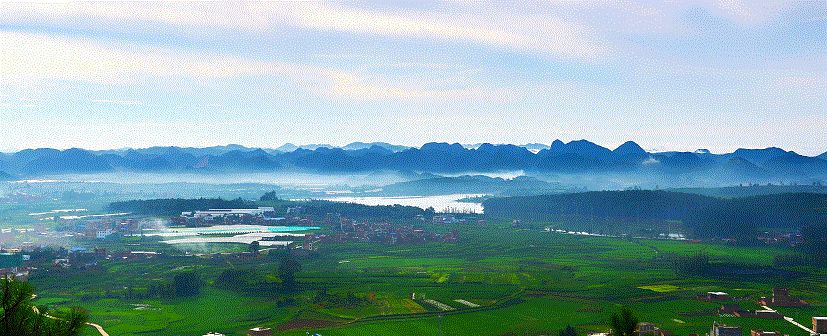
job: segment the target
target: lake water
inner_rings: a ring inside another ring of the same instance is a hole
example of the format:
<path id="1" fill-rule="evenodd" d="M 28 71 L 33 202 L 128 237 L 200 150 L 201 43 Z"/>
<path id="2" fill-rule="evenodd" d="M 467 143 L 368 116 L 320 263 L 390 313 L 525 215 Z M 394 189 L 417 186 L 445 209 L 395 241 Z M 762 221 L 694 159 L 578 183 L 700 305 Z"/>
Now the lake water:
<path id="1" fill-rule="evenodd" d="M 432 207 L 438 212 L 471 213 L 483 214 L 483 208 L 481 203 L 458 202 L 457 200 L 470 197 L 476 197 L 485 196 L 482 194 L 452 194 L 450 195 L 422 196 L 397 196 L 391 197 L 369 196 L 361 197 L 341 196 L 326 198 L 328 200 L 340 202 L 345 202 L 368 205 L 401 205 L 418 207 L 424 209 Z"/>

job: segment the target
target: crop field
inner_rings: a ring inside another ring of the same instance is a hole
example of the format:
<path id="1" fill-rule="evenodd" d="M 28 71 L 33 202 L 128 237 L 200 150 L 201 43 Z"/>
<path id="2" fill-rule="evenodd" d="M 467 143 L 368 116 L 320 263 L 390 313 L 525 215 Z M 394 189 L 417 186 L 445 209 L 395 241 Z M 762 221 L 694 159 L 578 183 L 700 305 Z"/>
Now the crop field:
<path id="1" fill-rule="evenodd" d="M 827 269 L 787 269 L 795 276 L 763 275 L 681 276 L 674 272 L 671 258 L 675 255 L 689 256 L 703 250 L 714 262 L 739 267 L 772 267 L 773 256 L 794 251 L 767 247 L 752 248 L 673 241 L 577 236 L 538 231 L 516 230 L 505 224 L 444 226 L 434 230 L 460 229 L 461 238 L 457 244 L 389 245 L 361 243 L 322 244 L 319 250 L 301 260 L 302 270 L 297 276 L 300 289 L 291 295 L 216 288 L 215 281 L 224 268 L 252 269 L 277 282 L 278 260 L 267 255 L 238 260 L 189 256 L 101 262 L 95 269 L 83 271 L 53 270 L 36 273 L 31 280 L 40 294 L 39 302 L 55 306 L 80 305 L 91 311 L 91 319 L 114 335 L 200 335 L 210 330 L 240 336 L 249 327 L 268 326 L 286 335 L 303 335 L 307 332 L 334 335 L 394 334 L 399 335 L 437 334 L 441 328 L 444 335 L 533 335 L 554 333 L 570 324 L 580 332 L 608 330 L 609 315 L 624 305 L 633 309 L 641 321 L 651 322 L 678 335 L 708 332 L 713 321 L 755 329 L 776 330 L 789 335 L 807 334 L 786 321 L 719 316 L 716 309 L 722 304 L 697 301 L 695 295 L 709 291 L 727 291 L 744 309 L 757 309 L 756 299 L 769 295 L 773 286 L 790 287 L 791 294 L 810 302 L 810 307 L 778 309 L 806 326 L 812 316 L 827 316 Z M 168 299 L 130 299 L 123 297 L 124 287 L 141 287 L 182 270 L 196 270 L 204 282 L 200 295 L 190 298 Z M 321 304 L 313 300 L 321 292 L 356 298 L 352 304 Z M 228 250 L 242 250 L 239 246 L 227 245 Z"/>

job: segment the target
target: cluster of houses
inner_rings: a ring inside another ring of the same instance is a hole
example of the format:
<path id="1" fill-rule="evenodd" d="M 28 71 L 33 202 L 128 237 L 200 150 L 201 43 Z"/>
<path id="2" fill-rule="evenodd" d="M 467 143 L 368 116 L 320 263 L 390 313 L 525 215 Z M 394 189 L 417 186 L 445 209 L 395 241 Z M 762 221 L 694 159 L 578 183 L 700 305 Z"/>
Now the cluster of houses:
<path id="1" fill-rule="evenodd" d="M 76 234 L 75 237 L 80 238 L 103 240 L 108 238 L 114 234 L 126 235 L 140 232 L 141 228 L 140 220 L 135 219 L 110 219 L 106 220 L 86 221 L 78 221 L 74 222 L 71 228 Z"/>
<path id="2" fill-rule="evenodd" d="M 305 235 L 303 248 L 307 250 L 312 250 L 314 245 L 320 243 L 370 242 L 387 244 L 391 245 L 396 244 L 412 244 L 432 242 L 438 242 L 455 243 L 459 238 L 459 233 L 456 229 L 443 234 L 432 232 L 409 225 L 398 225 L 385 222 L 371 222 L 367 221 L 359 222 L 346 220 L 347 224 L 342 224 L 337 232 L 330 234 L 325 234 L 313 233 Z"/>
<path id="3" fill-rule="evenodd" d="M 726 316 L 773 319 L 786 319 L 783 315 L 777 311 L 769 308 L 769 306 L 786 307 L 802 307 L 810 305 L 807 302 L 795 297 L 791 296 L 787 288 L 773 288 L 771 298 L 761 297 L 757 303 L 765 308 L 752 311 L 744 309 L 738 304 L 730 303 L 725 303 L 720 306 L 719 310 L 719 314 Z M 738 336 L 742 335 L 741 329 L 737 327 L 719 325 L 716 323 L 713 327 L 712 331 L 709 335 L 716 336 L 720 335 L 729 336 Z M 732 297 L 728 293 L 722 292 L 709 292 L 697 296 L 698 299 L 709 302 L 716 301 L 733 301 Z M 812 335 L 827 335 L 827 317 L 812 317 Z M 780 336 L 779 332 L 752 330 L 750 336 Z"/>
<path id="4" fill-rule="evenodd" d="M 23 254 L 17 249 L 4 249 L 0 251 L 0 277 L 5 278 L 13 278 L 25 281 L 28 279 L 29 274 L 32 269 L 31 267 L 25 267 L 23 262 L 29 259 L 29 255 Z"/>
<path id="5" fill-rule="evenodd" d="M 785 233 L 769 232 L 765 232 L 758 235 L 757 239 L 765 244 L 770 245 L 798 246 L 804 242 L 802 235 L 799 233 Z"/>
<path id="6" fill-rule="evenodd" d="M 706 333 L 705 336 L 743 336 L 743 331 L 741 327 L 735 326 L 729 326 L 715 322 L 714 322 L 709 333 Z M 637 324 L 636 333 L 639 336 L 672 336 L 674 333 L 659 328 L 654 324 L 646 322 L 642 322 Z M 783 336 L 777 332 L 770 332 L 759 330 L 751 330 L 750 336 Z M 595 333 L 594 332 L 586 334 L 589 336 L 612 336 L 612 332 L 604 333 Z M 687 336 L 700 336 L 698 333 L 691 333 Z"/>
<path id="7" fill-rule="evenodd" d="M 763 306 L 794 307 L 799 307 L 808 306 L 807 302 L 795 297 L 789 295 L 789 289 L 777 287 L 772 289 L 772 294 L 771 298 L 763 297 L 760 298 L 757 303 Z M 698 295 L 697 299 L 710 302 L 717 301 L 732 301 L 733 299 L 728 293 L 722 292 L 708 292 L 703 294 Z M 722 306 L 722 311 L 726 310 L 728 314 L 733 310 L 736 305 L 729 304 Z"/>
<path id="8" fill-rule="evenodd" d="M 716 322 L 713 322 L 711 329 L 705 336 L 744 336 L 743 329 L 739 326 L 730 326 Z M 637 324 L 636 334 L 639 336 L 673 336 L 671 332 L 658 328 L 656 325 L 646 322 L 642 322 Z M 813 335 L 822 335 L 827 334 L 827 317 L 813 317 Z M 777 331 L 750 330 L 750 336 L 782 336 L 782 334 Z M 606 333 L 588 333 L 588 336 L 612 336 L 611 332 Z M 694 333 L 690 333 L 689 336 L 701 336 L 698 334 Z M 785 334 L 784 336 L 790 336 Z"/>
<path id="9" fill-rule="evenodd" d="M 767 306 L 792 307 L 797 307 L 808 306 L 808 303 L 798 298 L 791 297 L 787 288 L 774 288 L 772 297 L 770 298 L 763 297 L 759 300 L 759 304 Z"/>
<path id="10" fill-rule="evenodd" d="M 715 322 L 712 327 L 709 336 L 742 336 L 743 334 L 742 328 L 737 326 L 729 326 Z M 750 330 L 750 336 L 781 336 L 783 335 L 776 331 Z M 790 336 L 786 334 L 782 336 Z"/>

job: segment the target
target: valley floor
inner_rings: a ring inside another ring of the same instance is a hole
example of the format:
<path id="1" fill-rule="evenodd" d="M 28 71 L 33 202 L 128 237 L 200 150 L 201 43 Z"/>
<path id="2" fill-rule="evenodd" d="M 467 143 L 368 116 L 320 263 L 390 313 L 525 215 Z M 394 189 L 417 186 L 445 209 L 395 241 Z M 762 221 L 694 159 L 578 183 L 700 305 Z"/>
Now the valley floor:
<path id="1" fill-rule="evenodd" d="M 436 226 L 435 230 L 459 229 L 462 237 L 457 244 L 395 245 L 353 243 L 324 245 L 312 255 L 301 260 L 302 270 L 297 277 L 301 290 L 293 294 L 221 289 L 214 286 L 215 279 L 225 268 L 252 269 L 275 279 L 278 262 L 265 255 L 247 259 L 195 257 L 164 257 L 142 260 L 108 261 L 91 270 L 41 272 L 31 278 L 41 296 L 36 303 L 60 306 L 79 305 L 91 311 L 91 321 L 102 325 L 111 335 L 202 335 L 210 330 L 236 336 L 255 326 L 270 327 L 286 335 L 305 335 L 307 331 L 324 335 L 357 335 L 380 334 L 409 335 L 438 334 L 440 327 L 444 335 L 534 335 L 555 333 L 570 324 L 582 334 L 608 330 L 609 315 L 625 305 L 633 309 L 642 321 L 650 322 L 677 335 L 708 332 L 713 322 L 741 326 L 747 332 L 752 329 L 770 330 L 792 335 L 807 335 L 803 330 L 784 320 L 734 317 L 717 313 L 722 302 L 713 303 L 696 300 L 696 295 L 710 291 L 727 291 L 743 309 L 760 309 L 756 299 L 770 295 L 773 287 L 789 287 L 791 294 L 810 302 L 810 307 L 776 309 L 806 326 L 813 316 L 827 316 L 827 270 L 807 268 L 787 269 L 785 275 L 678 276 L 674 271 L 671 256 L 706 252 L 714 262 L 742 267 L 771 269 L 774 255 L 791 254 L 791 250 L 766 247 L 749 248 L 675 241 L 574 236 L 542 231 L 516 230 L 505 224 Z M 205 283 L 199 295 L 184 299 L 127 299 L 124 287 L 141 287 L 183 269 L 197 270 Z M 358 298 L 348 304 L 321 302 L 317 299 L 321 291 Z"/>

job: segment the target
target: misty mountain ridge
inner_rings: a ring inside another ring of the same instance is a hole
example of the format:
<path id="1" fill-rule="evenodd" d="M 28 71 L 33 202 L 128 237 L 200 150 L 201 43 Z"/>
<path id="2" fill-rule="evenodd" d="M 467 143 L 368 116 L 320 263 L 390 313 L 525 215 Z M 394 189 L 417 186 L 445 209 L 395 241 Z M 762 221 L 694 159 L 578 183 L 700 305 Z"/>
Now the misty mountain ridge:
<path id="1" fill-rule="evenodd" d="M 14 176 L 3 171 L 0 171 L 0 181 L 8 181 L 15 180 L 18 179 Z"/>
<path id="2" fill-rule="evenodd" d="M 422 173 L 447 173 L 515 171 L 562 173 L 584 173 L 629 172 L 688 178 L 703 176 L 735 178 L 743 180 L 782 178 L 798 180 L 818 180 L 827 178 L 827 161 L 822 157 L 809 157 L 774 147 L 763 149 L 739 149 L 731 153 L 713 154 L 706 150 L 693 152 L 648 152 L 635 142 L 629 141 L 612 150 L 586 140 L 577 140 L 566 143 L 557 139 L 546 148 L 532 147 L 533 151 L 524 146 L 483 144 L 472 149 L 458 143 L 427 143 L 416 149 L 384 143 L 353 143 L 343 147 L 321 145 L 297 146 L 289 144 L 275 149 L 250 148 L 239 145 L 218 146 L 202 148 L 180 147 L 153 147 L 141 149 L 94 151 L 75 148 L 63 150 L 45 148 L 24 150 L 10 154 L 0 154 L 0 170 L 10 175 L 24 176 L 121 171 L 154 172 L 251 172 L 291 170 L 326 173 L 359 172 L 379 170 L 406 171 Z"/>
<path id="3" fill-rule="evenodd" d="M 380 194 L 395 195 L 432 195 L 455 194 L 494 194 L 502 196 L 507 196 L 541 194 L 571 192 L 572 190 L 564 187 L 559 183 L 546 182 L 533 177 L 523 176 L 507 179 L 477 175 L 464 175 L 455 177 L 434 177 L 395 183 L 381 187 Z"/>

